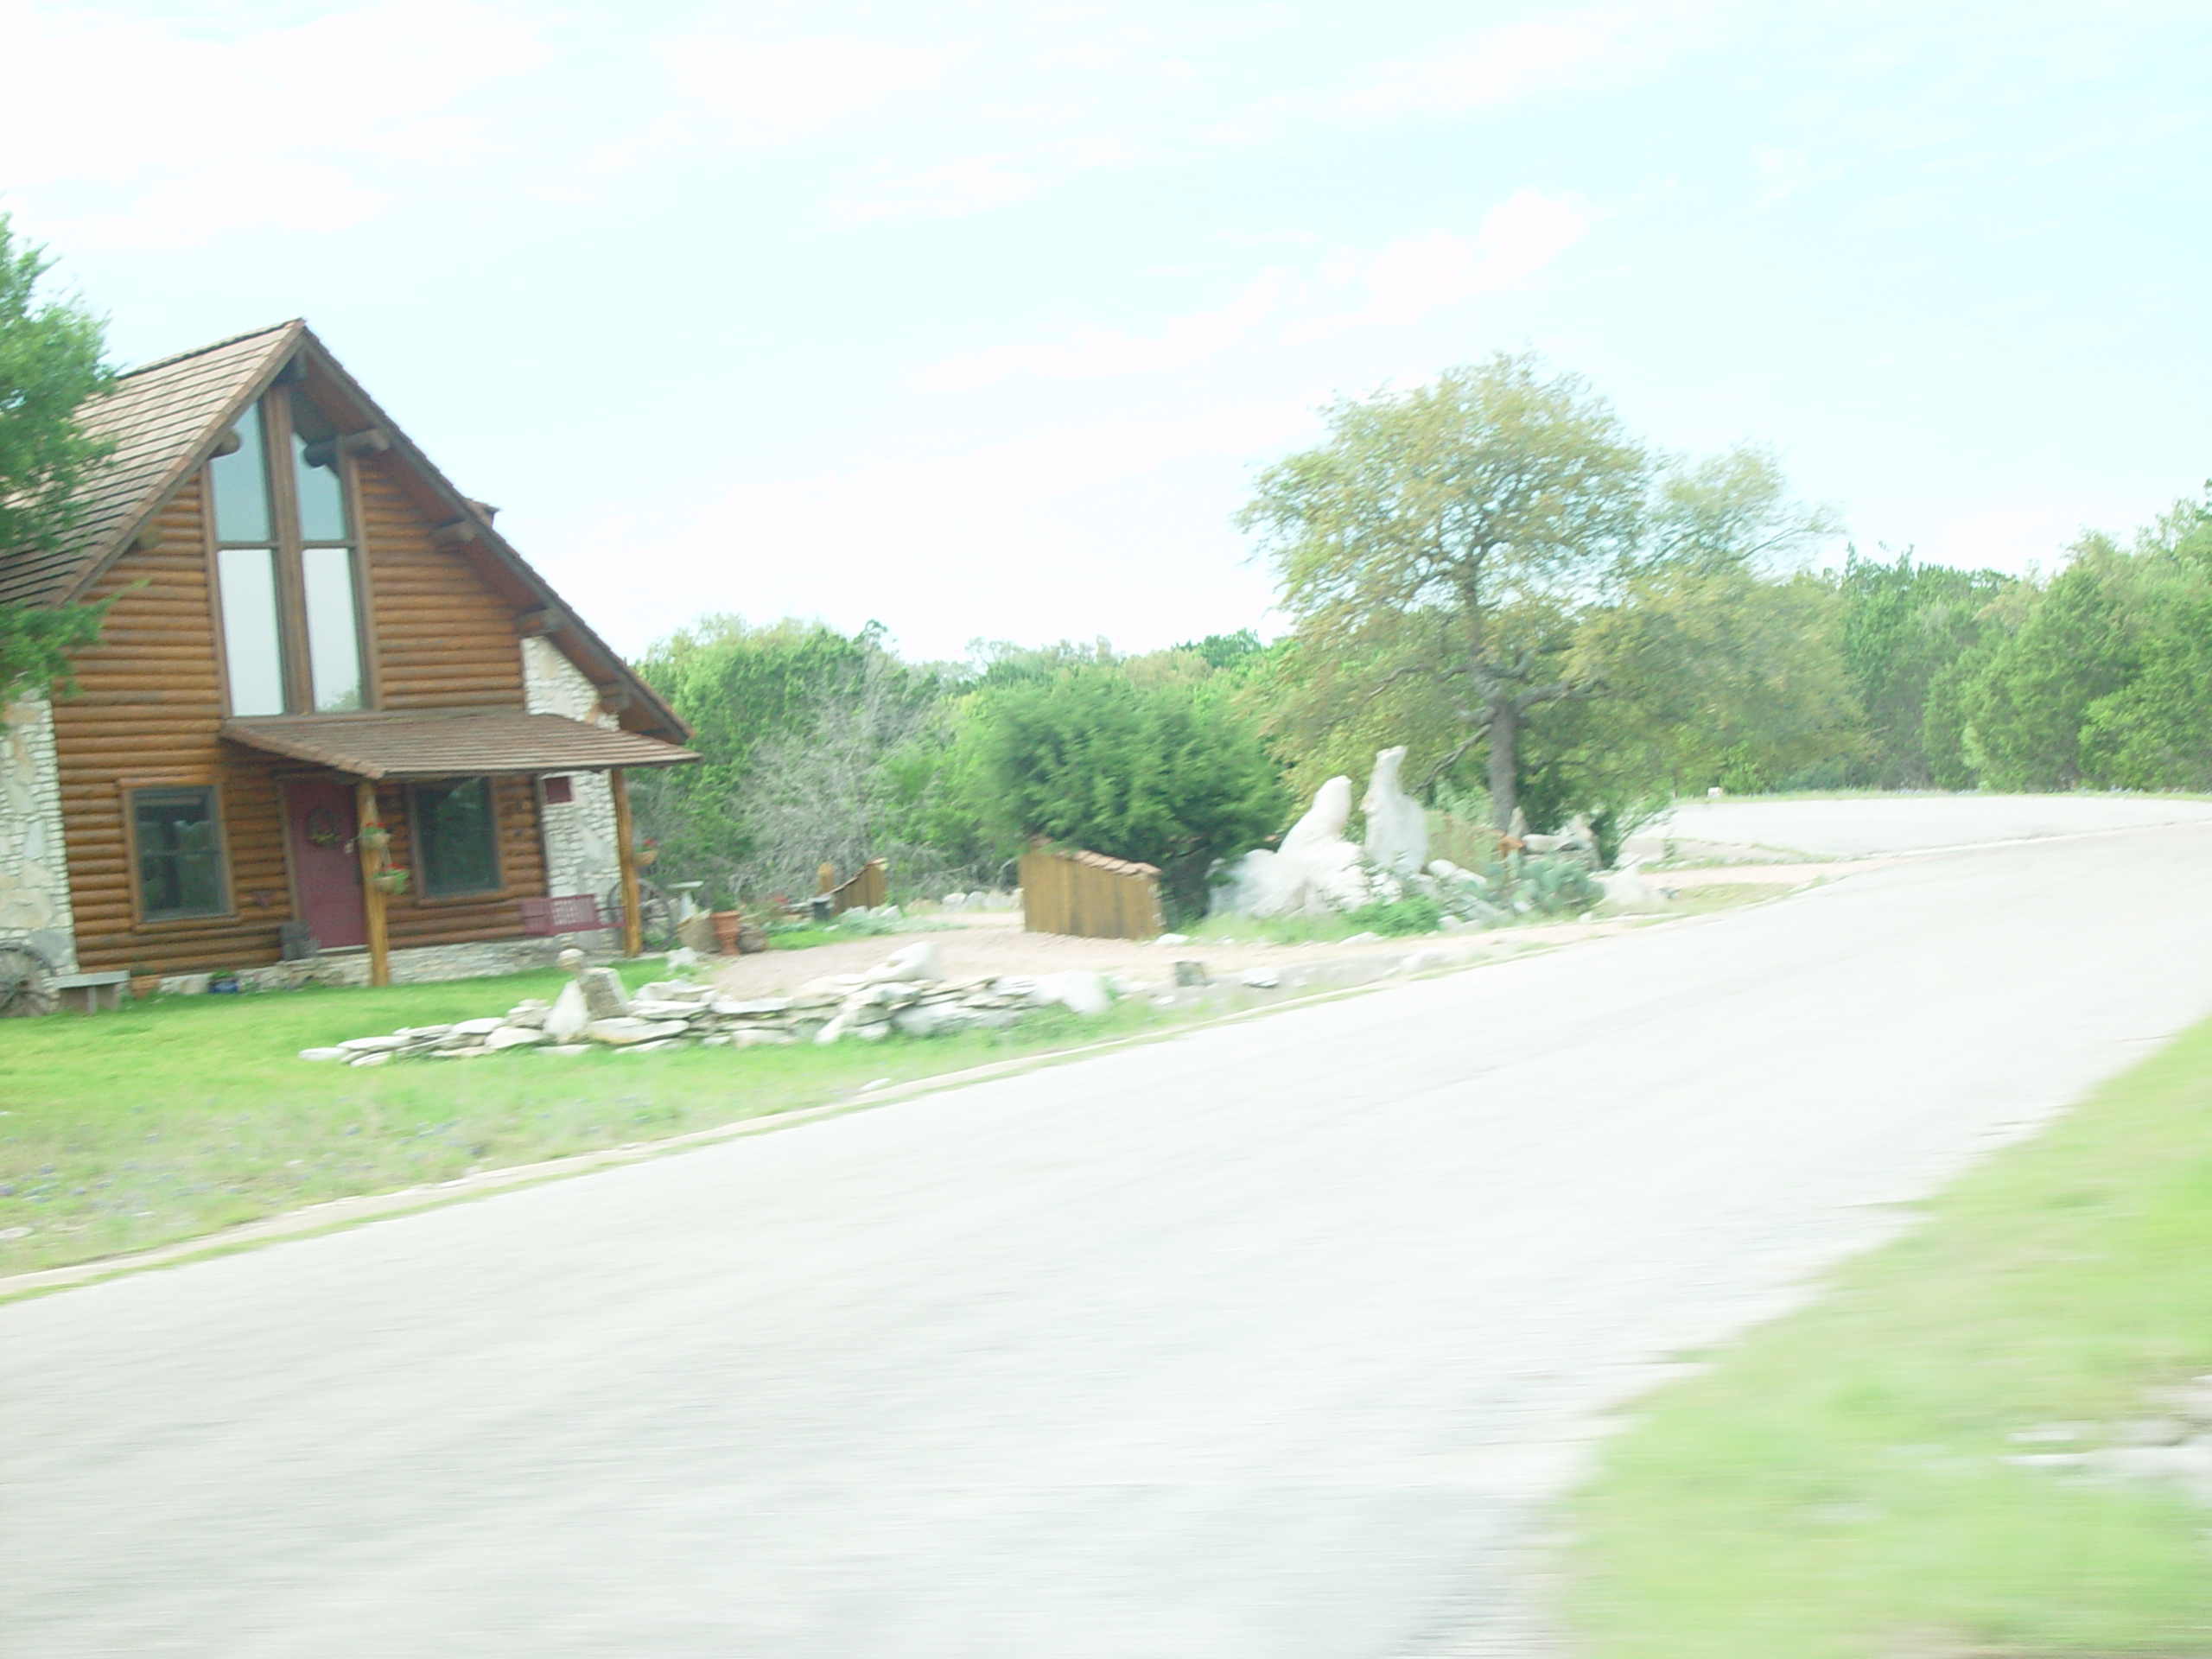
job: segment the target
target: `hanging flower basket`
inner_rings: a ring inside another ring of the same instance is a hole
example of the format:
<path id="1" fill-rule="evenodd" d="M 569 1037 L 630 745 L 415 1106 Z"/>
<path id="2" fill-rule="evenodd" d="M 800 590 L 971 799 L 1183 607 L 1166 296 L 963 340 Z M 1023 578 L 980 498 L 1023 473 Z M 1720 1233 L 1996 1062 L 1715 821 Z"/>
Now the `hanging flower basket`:
<path id="1" fill-rule="evenodd" d="M 372 852 L 381 852 L 389 847 L 391 837 L 390 830 L 379 823 L 363 826 L 358 832 L 356 839 L 359 846 Z"/>
<path id="2" fill-rule="evenodd" d="M 639 843 L 633 848 L 632 855 L 633 865 L 639 868 L 648 868 L 657 861 L 658 855 L 657 843 L 649 840 Z"/>
<path id="3" fill-rule="evenodd" d="M 405 894 L 410 886 L 410 873 L 404 869 L 390 868 L 378 871 L 372 878 L 372 884 L 378 892 L 387 897 L 395 897 Z"/>

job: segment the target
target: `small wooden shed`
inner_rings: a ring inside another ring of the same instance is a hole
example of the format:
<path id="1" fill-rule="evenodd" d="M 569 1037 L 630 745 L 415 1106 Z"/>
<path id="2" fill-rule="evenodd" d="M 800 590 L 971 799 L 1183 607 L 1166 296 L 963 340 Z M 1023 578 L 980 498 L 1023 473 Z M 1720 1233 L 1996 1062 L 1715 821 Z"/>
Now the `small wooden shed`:
<path id="1" fill-rule="evenodd" d="M 1088 851 L 1063 852 L 1038 848 L 1025 855 L 1019 863 L 1026 931 L 1092 938 L 1145 939 L 1158 937 L 1164 930 L 1158 887 L 1160 869 L 1146 863 L 1121 861 Z"/>

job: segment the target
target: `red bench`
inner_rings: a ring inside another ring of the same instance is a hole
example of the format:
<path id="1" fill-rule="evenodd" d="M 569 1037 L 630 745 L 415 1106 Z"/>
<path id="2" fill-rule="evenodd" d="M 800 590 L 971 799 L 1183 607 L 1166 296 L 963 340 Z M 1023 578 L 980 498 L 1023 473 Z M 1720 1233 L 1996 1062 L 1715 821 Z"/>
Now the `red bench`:
<path id="1" fill-rule="evenodd" d="M 596 897 L 586 894 L 522 898 L 518 901 L 525 935 L 542 936 L 611 929 L 620 923 L 602 915 Z"/>

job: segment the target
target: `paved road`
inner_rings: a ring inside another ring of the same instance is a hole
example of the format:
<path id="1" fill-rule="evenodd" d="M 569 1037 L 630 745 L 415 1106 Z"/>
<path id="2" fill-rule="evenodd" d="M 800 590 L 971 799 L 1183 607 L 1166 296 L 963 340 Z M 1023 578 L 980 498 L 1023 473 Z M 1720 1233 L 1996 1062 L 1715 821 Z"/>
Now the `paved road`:
<path id="1" fill-rule="evenodd" d="M 1815 800 L 1692 802 L 1676 806 L 1665 822 L 1640 832 L 1843 857 L 1879 855 L 2173 823 L 2212 823 L 2212 801 L 2096 795 L 1992 796 L 1970 794 Z"/>
<path id="2" fill-rule="evenodd" d="M 1507 1551 L 1571 1472 L 1603 1413 L 1679 1354 L 1783 1304 L 1805 1274 L 1897 1224 L 1899 1205 L 2212 1007 L 2212 825 L 1934 858 L 1865 874 L 1773 906 L 1388 990 L 575 1181 L 0 1308 L 0 1625 L 10 1656 L 776 1656 L 798 1659 L 1360 1659 L 1481 1651 Z"/>

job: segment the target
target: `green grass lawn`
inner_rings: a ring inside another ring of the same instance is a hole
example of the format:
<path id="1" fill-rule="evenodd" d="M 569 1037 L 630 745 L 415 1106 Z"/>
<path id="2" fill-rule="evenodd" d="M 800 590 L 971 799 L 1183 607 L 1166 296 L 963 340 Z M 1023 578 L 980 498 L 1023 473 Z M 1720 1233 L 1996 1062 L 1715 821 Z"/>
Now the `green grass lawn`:
<path id="1" fill-rule="evenodd" d="M 552 997 L 563 976 L 551 972 L 375 990 L 316 988 L 256 995 L 162 997 L 115 1014 L 0 1021 L 0 1275 L 147 1248 L 325 1200 L 450 1179 L 470 1170 L 527 1163 L 831 1102 L 879 1079 L 909 1080 L 1152 1028 L 1169 1018 L 1135 998 L 1093 1020 L 1042 1009 L 1014 1030 L 913 1040 L 556 1057 L 527 1051 L 465 1062 L 430 1060 L 370 1068 L 301 1062 L 296 1051 L 359 1035 L 503 1012 L 524 996 Z M 632 985 L 662 976 L 658 962 L 624 968 Z"/>
<path id="2" fill-rule="evenodd" d="M 2004 1152 L 1936 1203 L 1923 1228 L 1844 1268 L 1819 1303 L 1756 1332 L 1711 1368 L 1656 1395 L 1575 1505 L 1564 1607 L 1589 1659 L 1948 1659 L 1967 1655 L 2212 1656 L 2212 1516 L 2164 1484 L 2101 1484 L 2005 1464 L 2006 1454 L 2068 1448 L 2010 1440 L 2037 1425 L 2112 1425 L 2159 1415 L 2146 1394 L 2212 1370 L 2212 1022 L 2098 1091 L 2037 1141 Z"/>

